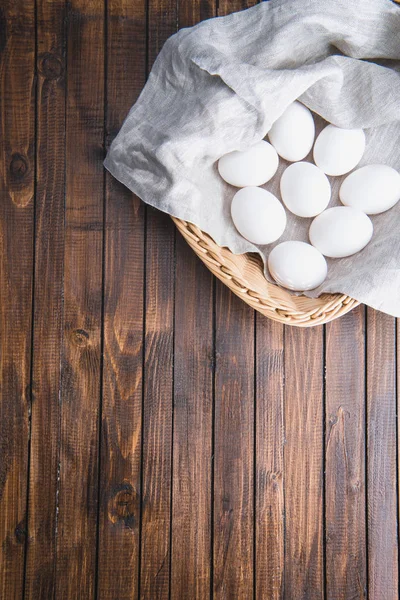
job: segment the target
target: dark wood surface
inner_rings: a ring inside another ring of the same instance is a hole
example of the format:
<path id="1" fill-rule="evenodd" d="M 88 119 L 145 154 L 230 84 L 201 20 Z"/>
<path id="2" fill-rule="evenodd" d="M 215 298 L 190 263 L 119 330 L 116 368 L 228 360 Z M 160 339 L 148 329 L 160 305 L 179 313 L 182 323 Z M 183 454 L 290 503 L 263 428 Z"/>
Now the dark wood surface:
<path id="1" fill-rule="evenodd" d="M 0 177 L 0 600 L 28 599 L 191 600 L 201 599 L 386 600 L 398 599 L 398 452 L 396 320 L 362 306 L 328 326 L 307 330 L 284 327 L 257 315 L 211 276 L 178 234 L 169 218 L 147 207 L 102 169 L 103 155 L 142 88 L 163 42 L 179 28 L 255 4 L 242 0 L 3 0 L 0 12 Z"/>

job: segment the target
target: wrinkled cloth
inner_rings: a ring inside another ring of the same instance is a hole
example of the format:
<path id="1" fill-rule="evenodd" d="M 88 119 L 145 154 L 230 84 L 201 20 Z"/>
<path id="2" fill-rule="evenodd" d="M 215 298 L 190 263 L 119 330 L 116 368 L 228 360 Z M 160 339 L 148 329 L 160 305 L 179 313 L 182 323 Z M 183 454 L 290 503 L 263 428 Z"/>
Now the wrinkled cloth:
<path id="1" fill-rule="evenodd" d="M 389 0 L 271 0 L 229 16 L 212 19 L 182 30 L 168 39 L 156 60 L 145 87 L 125 120 L 106 157 L 105 166 L 117 178 L 145 202 L 165 212 L 195 224 L 210 235 L 219 245 L 228 247 L 233 253 L 258 252 L 266 265 L 269 253 L 276 244 L 289 239 L 307 241 L 311 219 L 300 219 L 287 211 L 288 223 L 284 235 L 274 244 L 257 246 L 243 238 L 234 227 L 230 213 L 231 201 L 237 190 L 223 181 L 217 172 L 217 161 L 223 155 L 234 150 L 242 150 L 264 138 L 272 124 L 296 98 L 313 111 L 318 131 L 328 122 L 344 128 L 364 128 L 367 140 L 366 151 L 359 166 L 380 162 L 400 170 L 400 7 Z M 362 251 L 345 259 L 328 259 L 328 277 L 321 286 L 306 294 L 314 298 L 324 292 L 341 292 L 386 313 L 400 317 L 400 201 L 392 210 L 372 217 L 374 233 L 371 243 Z M 262 186 L 278 196 L 280 175 L 289 163 L 280 158 L 280 167 L 273 180 Z M 344 177 L 329 177 L 332 187 L 331 207 L 339 204 L 338 191 Z M 272 280 L 265 265 L 266 278 Z"/>

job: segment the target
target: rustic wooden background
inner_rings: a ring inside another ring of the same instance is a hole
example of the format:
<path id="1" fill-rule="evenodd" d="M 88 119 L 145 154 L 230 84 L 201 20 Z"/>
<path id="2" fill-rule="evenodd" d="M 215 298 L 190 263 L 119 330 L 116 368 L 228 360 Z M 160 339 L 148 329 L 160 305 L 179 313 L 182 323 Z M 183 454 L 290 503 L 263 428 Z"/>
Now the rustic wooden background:
<path id="1" fill-rule="evenodd" d="M 396 392 L 396 321 L 392 318 L 362 307 L 326 326 L 303 331 L 278 325 L 256 314 L 215 280 L 184 243 L 169 218 L 147 207 L 103 171 L 102 158 L 131 104 L 137 98 L 163 42 L 180 27 L 250 6 L 252 2 L 213 0 L 2 0 L 0 15 L 0 184 L 0 600 L 21 599 L 214 599 L 391 600 L 398 597 L 398 434 Z"/>

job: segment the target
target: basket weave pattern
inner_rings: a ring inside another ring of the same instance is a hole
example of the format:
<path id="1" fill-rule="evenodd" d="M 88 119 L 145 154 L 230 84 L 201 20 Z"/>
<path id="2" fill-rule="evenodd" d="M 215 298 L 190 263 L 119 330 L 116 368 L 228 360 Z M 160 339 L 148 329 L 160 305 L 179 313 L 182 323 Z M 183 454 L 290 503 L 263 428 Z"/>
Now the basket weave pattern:
<path id="1" fill-rule="evenodd" d="M 267 281 L 263 272 L 263 266 L 260 256 L 252 254 L 234 255 L 231 251 L 216 244 L 211 237 L 192 224 L 173 217 L 177 227 L 187 242 L 212 273 L 233 291 L 238 296 L 253 308 L 269 318 L 282 323 L 303 327 L 308 327 L 326 323 L 345 314 L 360 304 L 358 301 L 346 295 L 340 294 L 325 294 L 315 299 L 304 296 L 294 296 L 284 289 Z"/>

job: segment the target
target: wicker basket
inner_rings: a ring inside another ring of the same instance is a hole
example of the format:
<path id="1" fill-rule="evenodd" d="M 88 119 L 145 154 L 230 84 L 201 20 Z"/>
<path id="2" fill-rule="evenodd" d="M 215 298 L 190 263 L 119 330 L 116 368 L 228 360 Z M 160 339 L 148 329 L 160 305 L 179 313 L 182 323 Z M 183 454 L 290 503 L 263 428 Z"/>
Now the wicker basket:
<path id="1" fill-rule="evenodd" d="M 356 300 L 342 294 L 325 294 L 316 299 L 312 299 L 305 296 L 294 296 L 287 291 L 267 281 L 263 273 L 263 267 L 261 259 L 258 255 L 251 254 L 235 255 L 227 249 L 219 246 L 206 234 L 194 225 L 176 218 L 172 218 L 178 229 L 195 252 L 210 270 L 239 297 L 256 310 L 268 317 L 279 322 L 300 327 L 309 327 L 326 323 L 347 313 L 360 303 Z"/>

